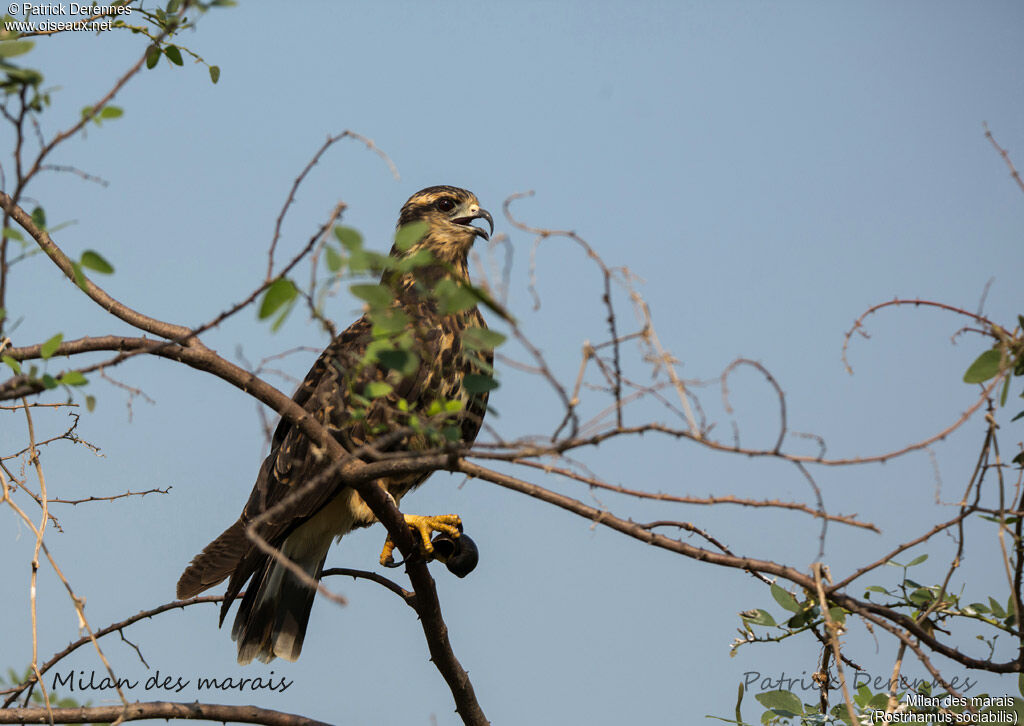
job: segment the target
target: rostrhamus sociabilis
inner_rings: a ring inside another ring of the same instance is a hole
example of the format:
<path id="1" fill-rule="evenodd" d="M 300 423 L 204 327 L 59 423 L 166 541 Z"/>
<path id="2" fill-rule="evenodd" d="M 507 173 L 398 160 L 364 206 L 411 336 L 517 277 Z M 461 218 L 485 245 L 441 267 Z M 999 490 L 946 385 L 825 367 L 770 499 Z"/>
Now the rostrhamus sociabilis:
<path id="1" fill-rule="evenodd" d="M 464 333 L 471 328 L 487 328 L 476 306 L 459 305 L 450 313 L 434 293 L 440 282 L 463 287 L 468 281 L 467 257 L 475 238 L 489 235 L 471 222 L 485 219 L 493 232 L 493 219 L 471 192 L 451 186 L 434 186 L 415 193 L 402 208 L 397 227 L 422 222 L 423 235 L 407 249 L 393 248 L 390 255 L 399 261 L 383 273 L 381 282 L 394 298 L 388 307 L 394 339 L 394 319 L 404 321 L 402 363 L 387 365 L 370 349 L 383 338 L 372 314 L 366 313 L 330 342 L 293 397 L 350 452 L 408 426 L 410 415 L 423 415 L 439 402 L 449 410 L 448 436 L 470 444 L 479 432 L 487 405 L 487 390 L 466 390 L 466 376 L 490 376 L 493 351 L 481 346 L 462 345 Z M 250 581 L 235 618 L 231 636 L 238 642 L 238 663 L 247 664 L 255 658 L 267 663 L 276 656 L 295 661 L 300 653 L 315 591 L 251 542 L 245 532 L 248 523 L 318 476 L 321 481 L 260 530 L 265 539 L 315 580 L 319 577 L 331 542 L 355 528 L 368 526 L 377 520 L 353 488 L 326 474 L 330 463 L 302 432 L 282 418 L 273 436 L 271 446 L 241 517 L 194 558 L 177 583 L 178 598 L 190 598 L 230 577 L 220 622 L 246 582 Z M 439 531 L 458 539 L 461 526 L 457 516 L 423 517 L 404 515 L 428 556 L 430 531 Z M 427 471 L 377 480 L 397 502 L 430 475 Z M 382 447 L 385 451 L 420 450 L 435 446 L 428 435 L 413 433 Z M 381 561 L 390 560 L 393 543 L 388 539 Z M 378 383 L 373 395 L 366 387 Z"/>

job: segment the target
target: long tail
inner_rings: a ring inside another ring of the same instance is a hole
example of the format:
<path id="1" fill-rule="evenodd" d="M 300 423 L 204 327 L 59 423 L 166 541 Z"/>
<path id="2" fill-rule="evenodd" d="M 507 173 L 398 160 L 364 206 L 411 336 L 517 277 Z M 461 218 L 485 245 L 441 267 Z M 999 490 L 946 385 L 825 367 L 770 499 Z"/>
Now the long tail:
<path id="1" fill-rule="evenodd" d="M 245 665 L 256 659 L 268 664 L 275 656 L 294 662 L 300 654 L 316 589 L 298 578 L 292 571 L 268 556 L 265 563 L 254 575 L 238 609 L 232 629 L 232 638 L 238 645 L 238 663 Z M 319 578 L 331 541 L 327 538 L 323 548 L 317 548 L 311 552 L 290 552 L 287 541 L 282 552 L 315 581 Z"/>
<path id="2" fill-rule="evenodd" d="M 222 581 L 232 574 L 251 546 L 246 536 L 244 523 L 239 519 L 212 542 L 198 555 L 191 562 L 181 576 L 177 584 L 177 598 L 182 599 L 191 598 Z"/>

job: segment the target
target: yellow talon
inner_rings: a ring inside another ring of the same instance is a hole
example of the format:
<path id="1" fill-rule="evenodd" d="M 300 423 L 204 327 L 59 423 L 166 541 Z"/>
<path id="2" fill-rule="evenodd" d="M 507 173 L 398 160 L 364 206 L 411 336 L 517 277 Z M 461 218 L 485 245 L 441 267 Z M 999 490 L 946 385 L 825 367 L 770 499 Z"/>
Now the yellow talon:
<path id="1" fill-rule="evenodd" d="M 420 535 L 420 551 L 429 559 L 434 550 L 430 537 L 432 532 L 442 532 L 457 540 L 461 533 L 461 520 L 459 516 L 454 514 L 427 516 L 404 514 L 405 523 Z M 390 566 L 394 564 L 393 552 L 396 545 L 389 533 L 380 556 L 380 563 L 384 566 Z"/>

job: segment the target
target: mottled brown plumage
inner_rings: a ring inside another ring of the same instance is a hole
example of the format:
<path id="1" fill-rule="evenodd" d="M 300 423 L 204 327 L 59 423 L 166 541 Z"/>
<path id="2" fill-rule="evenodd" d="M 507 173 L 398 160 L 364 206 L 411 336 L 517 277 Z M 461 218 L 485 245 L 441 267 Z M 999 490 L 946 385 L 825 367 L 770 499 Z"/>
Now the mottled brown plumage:
<path id="1" fill-rule="evenodd" d="M 413 194 L 400 212 L 399 227 L 416 222 L 426 222 L 426 234 L 408 250 L 392 249 L 392 257 L 406 260 L 425 249 L 435 262 L 409 270 L 388 270 L 381 280 L 394 293 L 393 312 L 405 315 L 413 364 L 398 371 L 366 358 L 368 345 L 382 337 L 367 313 L 334 339 L 317 360 L 293 397 L 350 452 L 408 425 L 410 412 L 424 413 L 434 401 L 460 401 L 462 406 L 450 423 L 456 426 L 462 442 L 473 442 L 480 428 L 487 404 L 487 393 L 471 393 L 462 386 L 468 374 L 489 374 L 493 352 L 461 345 L 467 327 L 487 327 L 476 306 L 445 315 L 432 291 L 440 280 L 468 281 L 467 256 L 474 239 L 487 233 L 470 223 L 475 219 L 492 220 L 468 190 L 438 185 Z M 274 434 L 270 453 L 261 466 L 255 485 L 239 519 L 195 557 L 178 582 L 178 598 L 189 598 L 230 577 L 220 621 L 246 582 L 251 579 L 236 615 L 231 635 L 238 643 L 238 662 L 269 661 L 278 656 L 294 661 L 299 655 L 315 591 L 250 543 L 244 532 L 248 523 L 310 481 L 320 480 L 280 514 L 260 526 L 259 534 L 315 579 L 319 577 L 332 539 L 377 520 L 355 491 L 325 473 L 329 463 L 304 434 L 282 418 Z M 378 480 L 397 502 L 426 479 L 429 473 L 414 473 Z M 388 450 L 423 450 L 433 445 L 426 435 L 409 435 L 384 447 Z M 366 400 L 366 385 L 379 381 L 393 384 L 389 394 Z M 400 411 L 399 400 L 409 404 Z"/>

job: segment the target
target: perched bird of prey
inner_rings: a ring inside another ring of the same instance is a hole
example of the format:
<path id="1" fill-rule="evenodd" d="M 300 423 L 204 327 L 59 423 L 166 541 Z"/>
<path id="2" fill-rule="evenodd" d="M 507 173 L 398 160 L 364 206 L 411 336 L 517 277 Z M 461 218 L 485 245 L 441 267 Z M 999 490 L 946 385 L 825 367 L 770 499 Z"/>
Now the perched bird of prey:
<path id="1" fill-rule="evenodd" d="M 383 317 L 367 313 L 334 338 L 309 371 L 293 398 L 352 453 L 370 445 L 384 453 L 422 450 L 438 445 L 421 427 L 396 439 L 395 432 L 409 429 L 411 417 L 418 416 L 417 422 L 438 418 L 438 409 L 450 412 L 444 424 L 449 438 L 469 444 L 478 435 L 487 406 L 486 386 L 468 386 L 467 376 L 489 376 L 494 352 L 483 346 L 470 344 L 475 328 L 487 328 L 474 300 L 468 305 L 444 305 L 435 290 L 467 289 L 467 256 L 476 237 L 488 238 L 488 232 L 471 223 L 484 219 L 493 233 L 493 219 L 471 192 L 451 186 L 435 186 L 418 191 L 402 206 L 397 227 L 422 230 L 422 236 L 410 245 L 396 242 L 380 283 L 393 295 Z M 305 491 L 257 529 L 261 536 L 316 581 L 320 575 L 331 541 L 377 520 L 355 490 L 330 475 L 330 460 L 298 429 L 282 418 L 273 436 L 270 453 L 261 466 L 252 493 L 238 520 L 194 558 L 177 583 L 178 598 L 190 598 L 230 577 L 220 621 L 246 582 L 250 580 L 231 629 L 241 665 L 257 659 L 267 663 L 277 656 L 294 661 L 300 654 L 315 591 L 279 562 L 253 545 L 244 530 L 253 520 L 295 491 Z M 450 542 L 467 541 L 457 516 L 420 517 L 404 515 L 426 556 L 432 556 L 430 532 L 446 533 Z M 396 502 L 426 479 L 430 473 L 411 473 L 377 479 Z M 373 352 L 394 342 L 396 335 L 406 336 L 397 360 Z M 389 536 L 381 562 L 390 565 L 394 545 Z"/>

